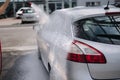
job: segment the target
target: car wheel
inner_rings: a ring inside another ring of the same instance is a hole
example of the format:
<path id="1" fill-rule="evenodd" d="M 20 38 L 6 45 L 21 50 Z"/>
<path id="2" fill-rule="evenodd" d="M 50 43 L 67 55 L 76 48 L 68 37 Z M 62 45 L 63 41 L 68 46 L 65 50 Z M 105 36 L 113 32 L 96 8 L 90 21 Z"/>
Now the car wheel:
<path id="1" fill-rule="evenodd" d="M 25 24 L 25 21 L 20 22 L 23 24 Z"/>
<path id="2" fill-rule="evenodd" d="M 42 60 L 41 55 L 40 49 L 38 47 L 38 56 L 40 60 Z"/>

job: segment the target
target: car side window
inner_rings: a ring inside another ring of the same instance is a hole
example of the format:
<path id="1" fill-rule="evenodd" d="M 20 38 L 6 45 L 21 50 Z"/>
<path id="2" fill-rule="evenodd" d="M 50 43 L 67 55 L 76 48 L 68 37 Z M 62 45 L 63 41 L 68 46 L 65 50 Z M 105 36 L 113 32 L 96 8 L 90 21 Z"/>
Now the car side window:
<path id="1" fill-rule="evenodd" d="M 25 10 L 23 9 L 19 10 L 21 11 Z"/>
<path id="2" fill-rule="evenodd" d="M 88 40 L 93 36 L 94 36 L 93 32 L 90 27 L 93 25 L 89 24 L 91 22 L 88 20 L 81 20 L 79 21 L 78 21 L 74 23 L 75 27 L 74 29 L 75 31 L 75 36 L 79 38 L 87 39 Z M 88 35 L 89 34 L 91 35 Z"/>

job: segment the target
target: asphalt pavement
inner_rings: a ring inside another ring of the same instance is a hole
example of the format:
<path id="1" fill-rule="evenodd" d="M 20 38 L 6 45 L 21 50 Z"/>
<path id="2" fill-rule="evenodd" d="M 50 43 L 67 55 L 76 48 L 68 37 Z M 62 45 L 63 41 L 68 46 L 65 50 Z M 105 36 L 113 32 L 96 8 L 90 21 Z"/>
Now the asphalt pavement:
<path id="1" fill-rule="evenodd" d="M 0 80 L 48 80 L 49 76 L 41 61 L 38 58 L 36 39 L 36 34 L 34 30 L 33 31 L 33 26 L 36 25 L 32 23 L 26 24 L 21 24 L 21 19 L 9 18 L 5 18 L 7 19 L 0 19 L 0 36 L 2 48 L 2 64 L 3 68 L 2 71 L 2 75 L 0 75 Z"/>
<path id="2" fill-rule="evenodd" d="M 2 28 L 9 26 L 9 27 L 12 26 L 12 27 L 15 26 L 19 26 L 21 23 L 21 19 L 17 19 L 13 17 L 12 18 L 8 18 L 0 19 L 0 28 L 4 27 Z"/>
<path id="3" fill-rule="evenodd" d="M 49 76 L 48 73 L 42 63 L 39 59 L 37 54 L 37 50 L 31 50 L 33 51 L 29 51 L 23 52 L 21 53 L 25 55 L 18 55 L 20 56 L 16 55 L 12 56 L 16 58 L 14 58 L 15 60 L 13 61 L 15 61 L 12 67 L 8 70 L 4 69 L 6 68 L 3 69 L 7 71 L 5 75 L 4 74 L 3 72 L 2 80 L 49 80 Z M 9 61 L 8 62 L 9 64 Z"/>
<path id="4" fill-rule="evenodd" d="M 35 49 L 36 45 L 36 34 L 34 30 L 33 31 L 33 26 L 36 24 L 32 23 L 26 24 L 21 24 L 21 19 L 11 18 L 8 18 L 4 19 L 0 19 L 0 39 L 2 47 L 2 51 L 4 52 L 6 51 L 21 50 Z"/>
<path id="5" fill-rule="evenodd" d="M 27 24 L 22 24 L 21 25 L 21 19 L 17 19 L 13 17 L 11 18 L 0 19 L 0 28 L 10 27 L 8 28 L 13 27 L 21 27 L 21 26 L 22 25 L 22 27 L 27 27 L 32 26 L 30 25 L 34 26 L 36 24 L 31 23 Z"/>

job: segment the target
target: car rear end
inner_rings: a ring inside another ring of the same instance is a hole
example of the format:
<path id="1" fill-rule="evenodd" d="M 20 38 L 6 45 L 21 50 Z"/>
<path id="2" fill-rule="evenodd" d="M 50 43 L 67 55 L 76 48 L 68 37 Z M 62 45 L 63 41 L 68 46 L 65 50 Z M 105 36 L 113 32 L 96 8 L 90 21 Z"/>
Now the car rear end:
<path id="1" fill-rule="evenodd" d="M 39 14 L 38 16 L 36 12 L 35 14 L 35 11 L 32 9 L 28 9 L 24 11 L 22 17 L 22 22 L 37 22 L 39 18 Z"/>
<path id="2" fill-rule="evenodd" d="M 120 41 L 120 10 L 114 10 L 113 8 L 113 11 L 109 11 L 109 9 L 106 13 L 106 10 L 103 14 L 97 15 L 79 20 L 74 23 L 74 33 L 75 37 L 72 43 L 71 42 L 71 47 L 69 51 L 68 50 L 67 61 L 67 65 L 68 71 L 67 69 L 68 80 L 120 80 Z"/>
<path id="3" fill-rule="evenodd" d="M 31 14 L 23 14 L 22 19 L 22 21 L 27 22 L 37 22 L 38 20 L 38 16 L 35 16 L 37 15 L 33 13 Z"/>
<path id="4" fill-rule="evenodd" d="M 24 11 L 32 8 L 28 7 L 21 7 L 16 13 L 16 18 L 21 18 L 23 14 Z"/>

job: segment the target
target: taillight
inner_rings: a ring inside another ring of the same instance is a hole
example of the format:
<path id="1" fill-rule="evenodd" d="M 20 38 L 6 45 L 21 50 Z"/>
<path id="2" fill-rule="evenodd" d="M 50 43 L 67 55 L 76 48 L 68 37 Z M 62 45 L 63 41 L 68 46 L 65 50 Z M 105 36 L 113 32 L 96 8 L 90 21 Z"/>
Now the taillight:
<path id="1" fill-rule="evenodd" d="M 68 53 L 67 60 L 74 61 L 74 62 L 89 63 L 106 63 L 106 61 L 105 57 L 100 51 L 96 49 L 91 46 L 89 46 L 89 45 L 79 41 L 75 40 L 74 41 L 71 46 L 70 51 Z"/>

